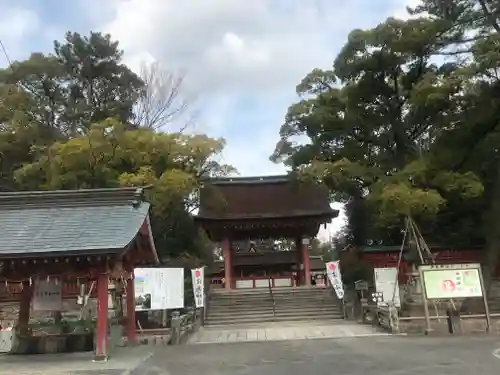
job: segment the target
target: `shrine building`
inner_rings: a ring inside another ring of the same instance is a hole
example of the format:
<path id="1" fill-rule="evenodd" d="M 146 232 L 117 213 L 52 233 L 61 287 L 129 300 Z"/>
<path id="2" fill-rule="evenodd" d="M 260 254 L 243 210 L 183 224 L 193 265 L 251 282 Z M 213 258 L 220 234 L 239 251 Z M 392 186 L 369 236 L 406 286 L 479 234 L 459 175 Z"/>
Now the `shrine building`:
<path id="1" fill-rule="evenodd" d="M 144 265 L 156 265 L 159 261 L 152 235 L 149 216 L 150 204 L 144 201 L 143 188 L 119 188 L 63 191 L 41 191 L 0 193 L 0 302 L 11 301 L 20 303 L 18 319 L 15 325 L 16 341 L 23 349 L 13 350 L 18 353 L 26 354 L 28 349 L 39 346 L 41 341 L 53 340 L 63 352 L 77 340 L 77 334 L 37 335 L 29 328 L 31 309 L 35 310 L 35 298 L 41 304 L 43 295 L 35 295 L 37 284 L 53 282 L 62 289 L 57 293 L 61 299 L 77 297 L 81 286 L 85 287 L 85 293 L 96 297 L 98 305 L 95 332 L 90 332 L 95 338 L 95 360 L 106 360 L 108 356 L 108 336 L 109 326 L 108 311 L 109 287 L 111 283 L 119 283 L 126 292 L 126 318 L 123 322 L 128 342 L 136 342 L 136 326 L 133 272 L 134 268 Z M 50 307 L 45 310 L 58 311 L 62 306 Z"/>
<path id="2" fill-rule="evenodd" d="M 223 261 L 222 282 L 226 289 L 267 288 L 271 281 L 273 287 L 309 286 L 311 282 L 311 261 L 309 253 L 310 240 L 316 236 L 321 226 L 330 223 L 332 219 L 338 216 L 338 211 L 330 207 L 329 193 L 326 187 L 317 183 L 300 181 L 291 176 L 238 177 L 206 179 L 200 193 L 200 208 L 195 220 L 213 242 L 219 244 Z"/>

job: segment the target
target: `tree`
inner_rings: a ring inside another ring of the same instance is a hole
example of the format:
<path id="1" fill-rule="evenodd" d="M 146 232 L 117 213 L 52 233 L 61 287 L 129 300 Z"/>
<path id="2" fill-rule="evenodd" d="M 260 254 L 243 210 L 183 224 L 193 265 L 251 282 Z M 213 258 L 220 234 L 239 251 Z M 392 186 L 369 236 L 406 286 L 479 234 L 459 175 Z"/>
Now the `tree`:
<path id="1" fill-rule="evenodd" d="M 182 131 L 192 124 L 197 115 L 196 111 L 193 107 L 194 102 L 194 98 L 190 98 L 185 91 L 184 82 L 186 77 L 182 74 L 178 74 L 166 70 L 157 62 L 148 65 L 142 64 L 140 76 L 144 84 L 140 96 L 134 108 L 134 120 L 136 125 L 154 129 L 161 129 L 166 130 L 166 126 L 177 125 L 178 130 Z"/>
<path id="2" fill-rule="evenodd" d="M 203 177 L 227 175 L 235 170 L 230 166 L 219 164 L 218 157 L 225 144 L 224 139 L 213 139 L 204 135 L 188 135 L 177 132 L 168 133 L 155 131 L 158 125 L 175 120 L 175 116 L 190 113 L 180 91 L 182 79 L 173 75 L 169 78 L 157 65 L 151 65 L 146 83 L 121 62 L 123 53 L 109 35 L 92 32 L 86 37 L 68 31 L 63 42 L 54 42 L 54 53 L 46 55 L 34 52 L 27 60 L 12 63 L 11 67 L 0 71 L 0 191 L 19 190 L 98 188 L 125 186 L 152 186 L 148 190 L 149 200 L 152 204 L 151 220 L 154 237 L 161 256 L 211 259 L 212 245 L 194 224 L 190 214 L 198 205 L 198 190 Z M 151 99 L 146 118 L 150 126 L 135 118 L 133 112 L 145 98 Z"/>
<path id="3" fill-rule="evenodd" d="M 442 37 L 449 41 L 444 53 L 453 55 L 457 60 L 462 62 L 462 68 L 456 72 L 456 80 L 461 82 L 460 109 L 460 117 L 440 144 L 440 149 L 446 151 L 444 161 L 454 169 L 470 169 L 480 176 L 485 187 L 485 193 L 482 200 L 478 205 L 486 214 L 477 214 L 475 223 L 483 221 L 482 227 L 487 246 L 485 279 L 489 279 L 500 260 L 500 225 L 496 219 L 500 213 L 500 160 L 497 148 L 500 137 L 498 125 L 500 120 L 499 104 L 500 86 L 498 71 L 500 60 L 500 34 L 499 3 L 494 1 L 480 0 L 458 0 L 452 1 L 424 0 L 422 5 L 413 10 L 415 14 L 426 12 L 437 22 L 446 27 Z"/>
<path id="4" fill-rule="evenodd" d="M 91 127 L 87 134 L 62 142 L 55 142 L 45 154 L 32 163 L 25 165 L 16 171 L 15 180 L 21 189 L 64 189 L 99 188 L 125 186 L 150 186 L 149 199 L 153 206 L 152 217 L 152 225 L 156 243 L 162 256 L 200 255 L 199 250 L 206 250 L 207 243 L 200 235 L 188 212 L 197 206 L 197 194 L 202 177 L 225 175 L 234 171 L 233 167 L 219 164 L 216 159 L 224 147 L 224 139 L 213 139 L 200 135 L 187 135 L 179 133 L 159 133 L 149 129 L 128 130 L 124 125 L 114 120 L 106 120 Z"/>
<path id="5" fill-rule="evenodd" d="M 67 32 L 64 42 L 54 41 L 54 53 L 49 55 L 34 53 L 27 60 L 13 63 L 11 67 L 0 71 L 0 85 L 9 86 L 15 85 L 21 90 L 27 101 L 25 116 L 29 122 L 38 126 L 46 133 L 51 133 L 54 140 L 64 137 L 71 137 L 86 133 L 91 124 L 111 117 L 127 124 L 133 120 L 132 110 L 142 90 L 143 83 L 138 76 L 122 63 L 123 51 L 119 49 L 118 42 L 112 41 L 110 35 L 92 32 L 86 38 L 77 33 Z"/>
<path id="6" fill-rule="evenodd" d="M 436 65 L 431 59 L 436 50 L 441 25 L 423 18 L 404 21 L 391 19 L 371 30 L 355 30 L 349 36 L 348 41 L 336 59 L 332 71 L 313 70 L 296 89 L 303 99 L 290 107 L 280 133 L 281 137 L 272 160 L 282 161 L 305 174 L 323 180 L 331 189 L 337 199 L 355 205 L 357 212 L 366 211 L 369 218 L 376 211 L 381 213 L 379 223 L 386 225 L 399 224 L 401 216 L 434 217 L 446 203 L 448 196 L 474 197 L 482 193 L 482 184 L 474 174 L 433 168 L 433 156 L 430 152 L 435 141 L 451 122 L 455 113 L 454 98 L 460 87 L 453 79 L 447 79 L 456 66 L 452 64 Z M 307 144 L 294 144 L 293 137 L 305 134 L 311 141 Z M 357 233 L 355 242 L 366 243 L 365 234 Z M 363 227 L 365 223 L 361 222 L 358 228 Z"/>

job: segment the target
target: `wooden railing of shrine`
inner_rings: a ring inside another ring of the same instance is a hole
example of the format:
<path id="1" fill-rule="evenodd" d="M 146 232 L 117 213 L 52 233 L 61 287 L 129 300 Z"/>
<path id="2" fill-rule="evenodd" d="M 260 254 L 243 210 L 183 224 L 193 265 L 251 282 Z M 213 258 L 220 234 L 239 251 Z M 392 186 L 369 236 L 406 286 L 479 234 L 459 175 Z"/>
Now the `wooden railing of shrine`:
<path id="1" fill-rule="evenodd" d="M 270 252 L 242 253 L 232 253 L 232 266 L 239 266 L 261 265 L 265 264 L 267 265 L 278 264 L 291 264 L 296 263 L 298 258 L 296 252 L 288 251 L 268 251 Z"/>
<path id="2" fill-rule="evenodd" d="M 20 296 L 22 291 L 22 287 L 21 283 L 9 283 L 7 284 L 0 282 L 0 302 L 15 302 L 20 300 Z M 75 298 L 80 292 L 80 283 L 77 281 L 72 281 L 68 282 L 64 282 L 62 286 L 62 299 Z M 90 297 L 96 297 L 96 289 L 94 287 Z"/>
<path id="3" fill-rule="evenodd" d="M 269 282 L 269 278 L 271 278 L 271 288 L 287 287 L 294 286 L 294 281 L 293 276 L 289 275 L 275 276 L 260 276 L 238 277 L 233 278 L 233 287 L 237 289 L 254 288 L 264 288 L 268 287 Z M 211 288 L 224 288 L 224 281 L 222 277 L 213 277 L 210 281 Z"/>

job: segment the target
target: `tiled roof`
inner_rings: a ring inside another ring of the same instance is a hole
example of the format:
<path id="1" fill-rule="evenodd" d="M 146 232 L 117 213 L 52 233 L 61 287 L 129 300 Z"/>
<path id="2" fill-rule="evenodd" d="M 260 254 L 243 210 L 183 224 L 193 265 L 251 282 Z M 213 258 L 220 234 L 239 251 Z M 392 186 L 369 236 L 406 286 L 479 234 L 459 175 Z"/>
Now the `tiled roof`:
<path id="1" fill-rule="evenodd" d="M 118 251 L 127 246 L 137 235 L 148 215 L 149 203 L 142 202 L 142 189 L 129 188 L 119 189 L 100 189 L 86 190 L 0 193 L 0 257 L 31 257 L 68 254 L 97 254 Z"/>
<path id="2" fill-rule="evenodd" d="M 329 193 L 326 187 L 313 183 L 299 182 L 288 176 L 270 176 L 268 177 L 236 178 L 226 178 L 212 179 L 207 181 L 201 191 L 200 198 L 200 209 L 197 217 L 207 219 L 247 219 L 322 216 L 332 218 L 337 216 L 338 212 L 330 207 Z"/>

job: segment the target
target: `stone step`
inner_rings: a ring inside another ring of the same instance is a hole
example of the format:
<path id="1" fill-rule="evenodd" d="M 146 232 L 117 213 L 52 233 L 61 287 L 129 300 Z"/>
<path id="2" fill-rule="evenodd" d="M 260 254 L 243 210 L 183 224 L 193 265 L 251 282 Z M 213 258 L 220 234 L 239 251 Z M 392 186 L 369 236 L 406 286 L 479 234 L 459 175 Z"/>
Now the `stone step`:
<path id="1" fill-rule="evenodd" d="M 341 310 L 342 306 L 334 302 L 328 301 L 323 302 L 311 303 L 280 303 L 276 302 L 274 305 L 270 302 L 265 304 L 240 304 L 228 305 L 210 304 L 208 308 L 209 313 L 212 312 L 217 312 L 221 311 L 226 312 L 230 312 L 245 311 L 249 310 L 257 312 L 258 311 L 263 310 L 274 307 L 278 309 L 284 309 L 291 310 L 295 309 L 314 308 L 325 308 L 330 309 Z"/>
<path id="2" fill-rule="evenodd" d="M 341 314 L 341 310 L 333 307 L 326 307 L 310 306 L 299 308 L 292 309 L 276 306 L 275 312 L 287 315 L 289 314 L 316 313 L 326 314 L 331 313 Z M 273 307 L 270 307 L 266 309 L 252 310 L 235 310 L 231 311 L 219 310 L 209 310 L 208 315 L 210 318 L 215 317 L 225 316 L 227 317 L 245 315 L 255 315 L 268 313 L 273 311 Z"/>
<path id="3" fill-rule="evenodd" d="M 273 288 L 272 299 L 268 289 L 255 289 L 228 291 L 223 290 L 211 296 L 206 322 L 207 326 L 231 326 L 245 324 L 256 324 L 270 322 L 333 321 L 342 320 L 343 316 L 339 302 L 333 295 L 331 290 L 300 287 L 298 288 Z M 273 314 L 273 297 L 275 304 L 275 314 Z"/>
<path id="4" fill-rule="evenodd" d="M 232 316 L 230 315 L 247 314 L 251 313 L 254 314 L 266 313 L 270 311 L 274 311 L 272 306 L 267 306 L 269 307 L 254 309 L 235 309 L 231 310 L 219 309 L 212 309 L 212 308 L 208 310 L 208 317 L 223 315 Z"/>
<path id="5" fill-rule="evenodd" d="M 309 321 L 304 320 L 302 321 L 290 321 L 268 322 L 258 322 L 248 323 L 232 324 L 230 327 L 231 330 L 246 329 L 268 328 L 279 327 L 301 327 L 305 324 L 309 325 Z M 315 318 L 314 322 L 314 326 L 320 326 L 342 325 L 346 323 L 343 319 L 329 318 L 324 318 L 320 320 Z M 204 326 L 204 330 L 220 330 L 228 326 L 224 324 L 212 324 Z"/>
<path id="6" fill-rule="evenodd" d="M 228 326 L 245 324 L 252 323 L 280 322 L 312 321 L 325 321 L 327 316 L 323 315 L 281 315 L 274 316 L 271 314 L 267 314 L 269 315 L 265 315 L 242 317 L 235 319 L 230 320 L 224 319 L 207 319 L 205 323 L 207 327 L 220 326 Z M 331 321 L 338 321 L 342 320 L 342 316 L 331 315 Z"/>
<path id="7" fill-rule="evenodd" d="M 281 294 L 274 294 L 272 297 L 275 299 L 315 299 L 313 300 L 329 298 L 330 299 L 337 299 L 329 293 L 313 294 L 302 293 L 298 294 L 288 293 L 283 293 Z M 249 300 L 256 301 L 262 299 L 271 299 L 271 295 L 267 294 L 254 294 L 250 296 L 241 295 L 227 296 L 223 295 L 211 296 L 210 300 L 215 301 L 228 301 Z"/>
<path id="8" fill-rule="evenodd" d="M 274 301 L 275 305 L 291 306 L 318 305 L 341 306 L 341 303 L 333 299 L 311 300 L 280 300 L 279 299 Z M 231 303 L 221 303 L 218 301 L 210 301 L 209 307 L 242 308 L 248 307 L 250 308 L 255 307 L 272 305 L 273 301 L 269 300 L 262 300 L 260 301 L 235 301 Z"/>

